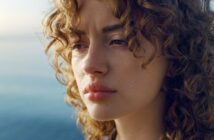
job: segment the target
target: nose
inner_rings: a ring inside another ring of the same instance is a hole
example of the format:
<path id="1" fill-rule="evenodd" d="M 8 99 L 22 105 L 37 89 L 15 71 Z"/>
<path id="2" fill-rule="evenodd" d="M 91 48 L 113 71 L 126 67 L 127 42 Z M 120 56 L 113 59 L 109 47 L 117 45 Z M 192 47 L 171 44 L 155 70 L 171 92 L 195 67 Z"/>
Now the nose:
<path id="1" fill-rule="evenodd" d="M 102 76 L 107 74 L 109 69 L 108 67 L 106 51 L 102 44 L 94 43 L 93 44 L 91 43 L 89 47 L 88 51 L 82 66 L 85 73 L 86 74 L 90 75 L 92 77 Z"/>

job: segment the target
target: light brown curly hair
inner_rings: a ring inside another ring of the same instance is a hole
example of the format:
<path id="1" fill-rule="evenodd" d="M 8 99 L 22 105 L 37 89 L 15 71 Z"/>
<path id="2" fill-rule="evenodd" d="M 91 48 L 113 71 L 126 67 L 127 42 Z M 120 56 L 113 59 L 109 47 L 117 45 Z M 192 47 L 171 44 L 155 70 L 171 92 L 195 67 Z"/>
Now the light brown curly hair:
<path id="1" fill-rule="evenodd" d="M 213 21 L 214 17 L 210 7 L 210 0 L 109 0 L 113 12 L 115 17 L 119 18 L 124 27 L 131 51 L 135 52 L 139 47 L 140 36 L 142 35 L 156 47 L 161 44 L 162 51 L 168 60 L 169 64 L 168 71 L 162 89 L 166 94 L 166 103 L 164 115 L 165 135 L 164 139 L 169 140 L 214 140 L 214 28 Z M 44 21 L 45 34 L 52 39 L 46 49 L 46 53 L 51 52 L 52 56 L 52 63 L 55 70 L 57 79 L 67 87 L 67 101 L 73 105 L 77 110 L 77 120 L 81 125 L 86 139 L 91 140 L 101 140 L 103 136 L 110 135 L 115 128 L 114 121 L 101 122 L 92 119 L 89 115 L 85 105 L 79 95 L 76 82 L 73 76 L 73 72 L 71 66 L 71 52 L 69 39 L 71 34 L 77 34 L 74 30 L 80 21 L 78 15 L 79 13 L 78 0 L 54 0 L 55 4 L 54 8 Z M 154 58 L 152 55 L 150 61 Z"/>

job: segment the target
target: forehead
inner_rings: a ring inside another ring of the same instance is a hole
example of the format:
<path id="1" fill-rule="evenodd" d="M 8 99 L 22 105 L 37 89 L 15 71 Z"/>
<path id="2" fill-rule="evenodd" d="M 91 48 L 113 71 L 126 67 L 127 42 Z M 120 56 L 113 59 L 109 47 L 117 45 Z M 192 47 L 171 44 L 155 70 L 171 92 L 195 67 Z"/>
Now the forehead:
<path id="1" fill-rule="evenodd" d="M 80 11 L 79 12 L 80 23 L 79 24 L 78 29 L 86 31 L 88 31 L 88 29 L 96 28 L 97 29 L 101 29 L 106 26 L 118 24 L 120 23 L 120 20 L 114 16 L 113 11 L 109 3 L 105 1 L 101 0 L 79 0 Z"/>

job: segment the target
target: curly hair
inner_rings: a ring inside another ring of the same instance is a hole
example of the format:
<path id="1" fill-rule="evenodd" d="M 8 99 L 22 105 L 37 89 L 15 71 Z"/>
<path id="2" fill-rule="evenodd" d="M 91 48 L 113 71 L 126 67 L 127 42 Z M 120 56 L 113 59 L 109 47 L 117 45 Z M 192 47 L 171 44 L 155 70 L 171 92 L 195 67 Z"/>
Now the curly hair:
<path id="1" fill-rule="evenodd" d="M 214 15 L 210 8 L 210 0 L 109 0 L 113 13 L 121 22 L 124 26 L 126 36 L 129 42 L 130 50 L 135 54 L 136 50 L 140 47 L 139 43 L 142 35 L 156 47 L 161 43 L 161 49 L 164 55 L 169 60 L 169 66 L 162 89 L 166 94 L 166 102 L 164 116 L 165 133 L 164 140 L 214 140 L 214 27 L 213 23 Z M 85 105 L 81 99 L 78 90 L 71 66 L 71 52 L 69 39 L 71 34 L 77 34 L 74 29 L 81 22 L 78 15 L 80 9 L 77 0 L 54 0 L 55 4 L 54 8 L 44 21 L 44 29 L 45 33 L 51 40 L 46 48 L 46 53 L 51 51 L 52 57 L 52 63 L 55 70 L 57 79 L 67 87 L 67 94 L 66 99 L 68 103 L 73 105 L 77 110 L 77 120 L 81 125 L 86 139 L 91 140 L 101 140 L 104 136 L 109 135 L 115 130 L 115 125 L 114 121 L 106 121 L 102 122 L 94 120 L 89 115 Z M 152 55 L 147 64 L 153 59 Z"/>

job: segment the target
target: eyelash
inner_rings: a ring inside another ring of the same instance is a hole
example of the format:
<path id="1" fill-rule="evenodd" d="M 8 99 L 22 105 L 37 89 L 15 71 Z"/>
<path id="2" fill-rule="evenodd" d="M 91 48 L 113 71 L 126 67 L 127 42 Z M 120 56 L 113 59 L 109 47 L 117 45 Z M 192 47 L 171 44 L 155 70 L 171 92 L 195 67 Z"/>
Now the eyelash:
<path id="1" fill-rule="evenodd" d="M 75 44 L 72 46 L 72 50 L 76 49 L 80 49 L 81 45 L 82 44 Z"/>
<path id="2" fill-rule="evenodd" d="M 72 46 L 72 50 L 76 50 L 75 49 L 79 50 L 85 48 L 87 48 L 87 46 L 81 43 L 74 43 Z M 83 48 L 83 46 L 84 46 L 84 47 Z"/>
<path id="3" fill-rule="evenodd" d="M 111 40 L 109 44 L 110 45 L 114 45 L 114 44 L 122 46 L 128 46 L 128 42 L 126 40 L 122 39 L 113 39 L 115 40 Z"/>
<path id="4" fill-rule="evenodd" d="M 128 46 L 128 42 L 126 40 L 122 39 L 115 39 L 111 40 L 109 44 L 110 46 L 113 45 L 124 46 Z M 75 49 L 79 50 L 85 48 L 87 48 L 87 46 L 83 44 L 79 43 L 74 43 L 72 46 L 72 50 L 76 50 Z"/>

